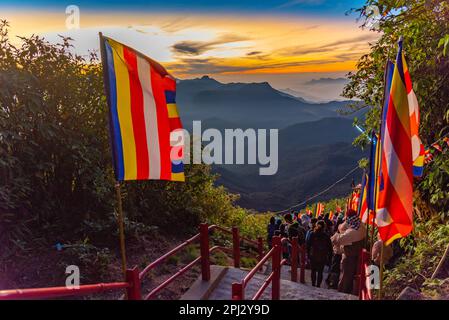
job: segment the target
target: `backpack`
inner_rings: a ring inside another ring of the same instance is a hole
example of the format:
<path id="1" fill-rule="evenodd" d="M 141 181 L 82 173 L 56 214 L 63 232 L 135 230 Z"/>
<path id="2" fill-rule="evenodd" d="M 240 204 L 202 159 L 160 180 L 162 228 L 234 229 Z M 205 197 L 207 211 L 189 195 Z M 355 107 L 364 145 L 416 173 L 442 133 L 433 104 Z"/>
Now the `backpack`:
<path id="1" fill-rule="evenodd" d="M 291 239 L 295 237 L 299 238 L 298 239 L 298 243 L 299 245 L 303 245 L 305 242 L 305 229 L 297 223 L 293 223 L 295 224 L 290 225 L 288 229 L 288 237 Z"/>
<path id="2" fill-rule="evenodd" d="M 288 229 L 289 225 L 286 223 L 282 223 L 284 224 L 281 224 L 280 228 L 280 232 L 282 237 L 287 237 L 288 235 Z"/>

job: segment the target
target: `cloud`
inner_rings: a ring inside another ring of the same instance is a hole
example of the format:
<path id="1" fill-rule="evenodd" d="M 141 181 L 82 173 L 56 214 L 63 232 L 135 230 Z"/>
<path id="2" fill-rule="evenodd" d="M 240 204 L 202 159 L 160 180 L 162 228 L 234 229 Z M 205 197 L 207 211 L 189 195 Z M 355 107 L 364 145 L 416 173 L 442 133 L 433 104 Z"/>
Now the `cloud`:
<path id="1" fill-rule="evenodd" d="M 360 45 L 366 45 L 367 42 L 377 40 L 379 36 L 376 34 L 367 34 L 369 35 L 364 35 L 340 40 L 336 41 L 326 44 L 318 46 L 314 46 L 306 47 L 303 46 L 299 48 L 298 47 L 294 48 L 292 53 L 295 54 L 302 55 L 314 53 L 319 53 L 327 51 L 335 50 L 341 47 L 346 46 L 352 45 L 352 48 L 361 47 Z"/>
<path id="2" fill-rule="evenodd" d="M 275 59 L 268 59 L 261 62 L 256 56 L 254 60 L 249 58 L 243 63 L 237 63 L 231 58 L 221 58 L 209 57 L 207 58 L 182 58 L 175 62 L 167 65 L 175 74 L 186 75 L 220 74 L 229 73 L 250 72 L 274 69 L 282 69 L 296 67 L 304 67 L 331 64 L 337 62 L 335 58 L 325 59 L 314 59 L 306 61 L 296 61 L 280 62 Z"/>
<path id="3" fill-rule="evenodd" d="M 346 84 L 349 80 L 345 78 L 322 78 L 318 79 L 313 79 L 305 83 L 305 85 L 312 85 L 310 86 L 319 85 L 327 85 L 342 84 Z"/>
<path id="4" fill-rule="evenodd" d="M 250 39 L 239 36 L 227 34 L 219 37 L 215 40 L 211 41 L 183 41 L 176 43 L 172 46 L 172 50 L 175 54 L 180 55 L 198 56 L 210 50 L 212 50 L 221 45 L 249 40 Z"/>
<path id="5" fill-rule="evenodd" d="M 263 52 L 259 51 L 253 51 L 246 54 L 248 56 L 254 56 L 259 55 Z"/>

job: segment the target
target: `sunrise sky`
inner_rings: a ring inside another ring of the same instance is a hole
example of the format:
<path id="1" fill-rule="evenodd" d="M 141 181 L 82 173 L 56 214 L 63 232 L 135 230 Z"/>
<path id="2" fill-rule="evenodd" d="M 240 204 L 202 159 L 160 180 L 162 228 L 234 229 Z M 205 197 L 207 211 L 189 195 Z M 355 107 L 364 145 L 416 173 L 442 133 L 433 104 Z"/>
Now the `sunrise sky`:
<path id="1" fill-rule="evenodd" d="M 5 1 L 0 2 L 0 18 L 10 21 L 12 35 L 28 36 L 34 33 L 43 36 L 52 42 L 58 41 L 58 34 L 73 37 L 76 53 L 87 54 L 88 50 L 98 50 L 98 32 L 102 31 L 106 35 L 137 49 L 162 63 L 175 77 L 190 78 L 207 75 L 224 82 L 268 81 L 276 89 L 293 89 L 306 99 L 317 101 L 337 99 L 345 82 L 344 78 L 347 72 L 354 70 L 356 62 L 360 56 L 368 51 L 368 43 L 378 38 L 377 34 L 360 29 L 356 21 L 357 14 L 345 14 L 352 8 L 359 8 L 365 1 L 355 0 L 258 0 L 170 1 L 132 0 L 124 1 L 112 0 L 96 1 L 74 0 L 69 2 L 48 0 L 44 1 Z M 66 7 L 73 4 L 80 8 L 80 30 L 70 30 L 66 28 Z"/>

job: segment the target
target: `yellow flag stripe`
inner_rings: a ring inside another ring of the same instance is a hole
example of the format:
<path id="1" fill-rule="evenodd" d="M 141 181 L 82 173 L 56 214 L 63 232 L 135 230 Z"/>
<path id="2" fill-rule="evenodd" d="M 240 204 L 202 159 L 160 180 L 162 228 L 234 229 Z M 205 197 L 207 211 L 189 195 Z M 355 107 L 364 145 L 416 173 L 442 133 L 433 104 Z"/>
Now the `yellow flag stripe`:
<path id="1" fill-rule="evenodd" d="M 185 182 L 185 177 L 184 173 L 172 173 L 171 175 L 172 179 L 171 179 L 172 181 Z"/>
<path id="2" fill-rule="evenodd" d="M 167 104 L 169 118 L 178 118 L 179 116 L 178 110 L 177 109 L 177 105 L 172 103 L 173 104 Z"/>
<path id="3" fill-rule="evenodd" d="M 123 51 L 123 46 L 113 41 L 110 42 L 113 51 L 114 63 L 117 86 L 117 107 L 122 139 L 124 166 L 124 180 L 135 180 L 137 177 L 137 171 L 136 148 L 134 136 L 131 110 L 130 87 L 130 83 L 128 69 L 125 63 Z"/>

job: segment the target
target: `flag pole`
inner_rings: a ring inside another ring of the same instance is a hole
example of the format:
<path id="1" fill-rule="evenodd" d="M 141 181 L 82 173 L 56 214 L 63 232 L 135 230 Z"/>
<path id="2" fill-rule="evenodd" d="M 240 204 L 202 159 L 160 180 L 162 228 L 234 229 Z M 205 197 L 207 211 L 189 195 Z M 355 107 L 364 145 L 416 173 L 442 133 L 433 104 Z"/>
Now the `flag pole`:
<path id="1" fill-rule="evenodd" d="M 377 140 L 376 148 L 379 148 L 379 152 L 375 151 L 379 158 L 376 164 L 375 169 L 375 175 L 376 179 L 374 187 L 374 212 L 372 221 L 371 244 L 370 248 L 370 252 L 372 255 L 372 249 L 374 242 L 374 235 L 375 223 L 377 215 L 377 206 L 378 188 L 380 176 L 380 168 L 382 148 L 381 146 L 382 136 L 383 118 L 383 114 L 385 106 L 386 98 L 386 89 L 385 87 L 383 94 L 381 113 L 381 119 L 379 129 L 379 136 Z M 384 71 L 384 85 L 387 86 L 388 70 L 388 66 L 389 60 L 387 60 Z"/>
<path id="2" fill-rule="evenodd" d="M 121 258 L 122 266 L 122 271 L 125 278 L 126 280 L 126 271 L 127 267 L 126 256 L 125 237 L 124 230 L 124 221 L 122 204 L 121 185 L 119 181 L 116 181 L 115 186 L 116 193 L 117 199 L 117 220 L 119 229 L 120 249 Z"/>
<path id="3" fill-rule="evenodd" d="M 122 270 L 125 281 L 126 281 L 126 267 L 127 269 L 126 254 L 125 240 L 124 229 L 124 223 L 122 202 L 121 187 L 120 182 L 116 176 L 115 187 L 116 194 L 117 200 L 117 220 L 119 231 L 120 249 Z M 99 32 L 100 47 L 101 61 L 103 70 L 104 89 L 107 100 L 108 107 L 111 107 L 110 91 L 109 82 L 109 78 L 108 74 L 105 70 L 107 65 L 106 58 L 106 52 L 103 33 Z M 117 172 L 116 167 L 115 155 L 113 149 L 113 155 L 114 171 Z M 111 120 L 109 117 L 109 122 L 110 130 L 111 132 Z M 112 133 L 110 133 L 110 138 L 112 142 Z"/>

